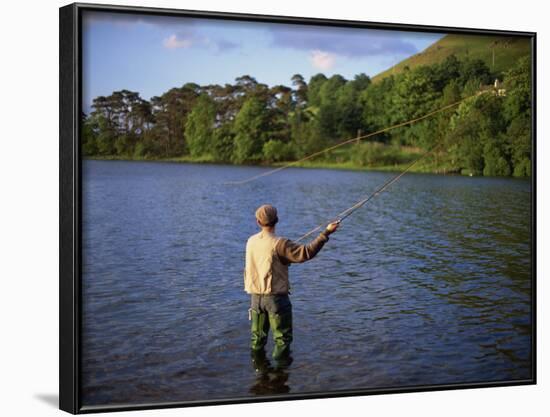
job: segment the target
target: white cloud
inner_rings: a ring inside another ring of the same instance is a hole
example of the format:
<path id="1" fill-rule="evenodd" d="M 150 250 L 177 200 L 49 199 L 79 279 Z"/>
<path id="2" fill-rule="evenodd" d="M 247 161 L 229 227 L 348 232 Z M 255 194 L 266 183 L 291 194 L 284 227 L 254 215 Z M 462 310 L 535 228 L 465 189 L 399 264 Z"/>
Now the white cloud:
<path id="1" fill-rule="evenodd" d="M 218 53 L 227 51 L 239 47 L 239 44 L 232 41 L 221 39 L 223 40 L 217 40 L 206 37 L 189 30 L 175 33 L 163 40 L 164 47 L 168 49 L 186 49 L 199 46 L 199 47 L 212 48 Z"/>
<path id="2" fill-rule="evenodd" d="M 314 67 L 323 70 L 328 70 L 332 68 L 335 64 L 336 59 L 336 55 L 332 53 L 317 49 L 310 52 L 310 61 Z"/>
<path id="3" fill-rule="evenodd" d="M 193 45 L 193 40 L 188 38 L 180 38 L 175 34 L 174 34 L 169 37 L 163 40 L 163 46 L 169 49 L 188 48 Z"/>

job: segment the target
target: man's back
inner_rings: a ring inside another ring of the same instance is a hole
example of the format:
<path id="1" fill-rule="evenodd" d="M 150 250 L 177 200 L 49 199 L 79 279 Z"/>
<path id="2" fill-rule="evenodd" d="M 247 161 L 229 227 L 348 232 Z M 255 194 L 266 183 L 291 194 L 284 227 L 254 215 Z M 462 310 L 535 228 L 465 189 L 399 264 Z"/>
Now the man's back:
<path id="1" fill-rule="evenodd" d="M 280 259 L 277 253 L 277 244 L 281 239 L 274 234 L 263 230 L 248 239 L 246 247 L 246 256 L 244 276 L 245 287 L 245 291 L 250 294 L 288 294 L 288 264 L 283 264 Z"/>
<path id="2" fill-rule="evenodd" d="M 246 258 L 244 275 L 245 291 L 250 294 L 287 294 L 289 289 L 288 264 L 293 263 L 301 263 L 312 259 L 321 249 L 328 239 L 328 235 L 320 233 L 318 237 L 306 245 L 299 244 L 278 236 L 271 232 L 263 230 L 248 239 L 246 247 Z"/>

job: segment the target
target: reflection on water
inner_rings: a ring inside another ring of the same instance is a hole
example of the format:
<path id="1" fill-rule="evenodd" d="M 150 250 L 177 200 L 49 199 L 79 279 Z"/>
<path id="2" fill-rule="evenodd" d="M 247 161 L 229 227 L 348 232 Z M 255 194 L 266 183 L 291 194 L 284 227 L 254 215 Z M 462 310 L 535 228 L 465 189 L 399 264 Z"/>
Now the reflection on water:
<path id="1" fill-rule="evenodd" d="M 251 360 L 253 368 L 256 373 L 256 379 L 254 383 L 250 388 L 249 393 L 258 395 L 275 394 L 284 394 L 290 392 L 290 388 L 287 384 L 289 376 L 288 369 L 293 361 L 292 355 L 283 359 L 275 360 L 275 365 L 273 367 L 264 350 L 260 351 L 251 353 Z"/>
<path id="2" fill-rule="evenodd" d="M 422 175 L 408 175 L 345 221 L 314 261 L 290 267 L 294 325 L 293 362 L 286 367 L 249 357 L 248 297 L 243 290 L 244 247 L 247 237 L 256 232 L 254 212 L 258 205 L 272 202 L 279 210 L 278 234 L 294 239 L 375 189 L 392 174 L 321 170 L 290 169 L 242 186 L 225 186 L 224 181 L 244 178 L 259 172 L 263 168 L 134 162 L 88 161 L 84 162 L 83 201 L 83 314 L 82 341 L 83 401 L 85 405 L 204 400 L 272 394 L 523 379 L 531 377 L 531 310 L 530 183 L 522 180 Z"/>

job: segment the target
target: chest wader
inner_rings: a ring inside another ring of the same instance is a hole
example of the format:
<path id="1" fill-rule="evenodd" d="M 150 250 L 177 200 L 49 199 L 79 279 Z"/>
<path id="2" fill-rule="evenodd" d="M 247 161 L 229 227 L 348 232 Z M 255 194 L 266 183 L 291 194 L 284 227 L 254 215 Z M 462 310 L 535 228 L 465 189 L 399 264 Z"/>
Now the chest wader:
<path id="1" fill-rule="evenodd" d="M 271 329 L 274 342 L 274 347 L 272 355 L 273 359 L 280 359 L 286 357 L 290 352 L 290 345 L 293 339 L 292 332 L 292 307 L 288 295 L 257 295 L 253 294 L 251 297 L 251 306 L 249 310 L 249 318 L 251 321 L 251 347 L 252 351 L 257 351 L 263 349 L 267 342 L 267 336 L 270 328 Z"/>

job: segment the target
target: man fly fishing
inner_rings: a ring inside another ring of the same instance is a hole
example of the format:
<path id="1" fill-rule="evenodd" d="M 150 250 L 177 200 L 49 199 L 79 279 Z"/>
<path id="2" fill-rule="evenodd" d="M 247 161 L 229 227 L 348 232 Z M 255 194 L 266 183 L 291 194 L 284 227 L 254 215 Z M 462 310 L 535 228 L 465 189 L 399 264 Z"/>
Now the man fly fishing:
<path id="1" fill-rule="evenodd" d="M 329 239 L 329 235 L 337 230 L 340 222 L 332 222 L 312 241 L 305 246 L 275 235 L 275 227 L 278 221 L 276 208 L 270 205 L 263 205 L 257 209 L 255 214 L 257 223 L 262 230 L 249 238 L 246 245 L 246 257 L 244 273 L 244 287 L 246 292 L 251 295 L 251 304 L 249 310 L 249 319 L 251 323 L 251 346 L 252 354 L 263 353 L 270 327 L 275 345 L 271 356 L 277 361 L 288 357 L 292 340 L 292 307 L 289 297 L 289 281 L 288 266 L 292 263 L 301 263 L 312 259 L 321 249 Z"/>

